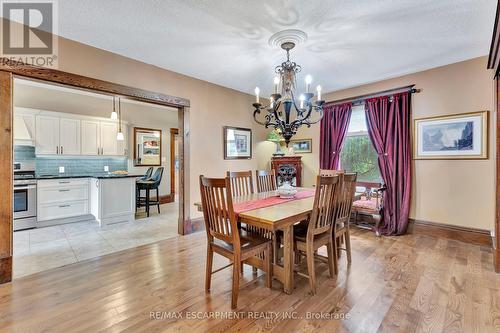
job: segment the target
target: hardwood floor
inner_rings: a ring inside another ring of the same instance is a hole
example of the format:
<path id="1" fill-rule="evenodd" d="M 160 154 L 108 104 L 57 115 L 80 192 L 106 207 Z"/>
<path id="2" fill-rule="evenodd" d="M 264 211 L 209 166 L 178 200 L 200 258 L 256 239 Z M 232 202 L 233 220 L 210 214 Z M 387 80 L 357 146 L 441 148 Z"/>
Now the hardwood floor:
<path id="1" fill-rule="evenodd" d="M 352 237 L 352 265 L 347 268 L 345 254 L 340 260 L 339 275 L 333 280 L 328 278 L 328 266 L 318 261 L 316 265 L 318 292 L 316 296 L 310 296 L 307 280 L 301 277 L 295 279 L 296 288 L 291 296 L 283 293 L 281 284 L 274 280 L 272 290 L 265 288 L 262 274 L 254 282 L 251 268 L 247 266 L 239 296 L 237 312 L 230 312 L 231 282 L 231 269 L 227 269 L 213 275 L 211 294 L 204 294 L 206 236 L 204 232 L 178 237 L 17 279 L 13 283 L 0 286 L 0 332 L 96 332 L 100 331 L 157 332 L 161 331 L 200 332 L 260 331 L 387 332 L 495 332 L 500 330 L 500 276 L 493 273 L 491 249 L 452 240 L 414 235 L 389 238 L 376 238 L 371 233 L 353 228 Z M 210 315 L 228 317 L 232 314 L 240 319 L 191 319 Z M 214 270 L 228 263 L 225 259 L 214 256 Z M 307 318 L 311 316 L 345 316 L 344 320 Z M 294 319 L 286 319 L 285 314 Z"/>

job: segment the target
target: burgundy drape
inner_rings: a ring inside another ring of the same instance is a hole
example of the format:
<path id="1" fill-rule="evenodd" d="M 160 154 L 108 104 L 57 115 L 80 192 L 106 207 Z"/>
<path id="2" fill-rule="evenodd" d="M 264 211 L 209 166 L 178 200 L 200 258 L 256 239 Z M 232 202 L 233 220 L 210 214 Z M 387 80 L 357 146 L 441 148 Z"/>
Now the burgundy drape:
<path id="1" fill-rule="evenodd" d="M 369 136 L 378 154 L 378 162 L 382 178 L 387 187 L 384 197 L 384 206 L 380 233 L 387 235 L 400 235 L 406 233 L 409 213 L 411 185 L 411 168 L 410 117 L 410 96 L 407 92 L 392 96 L 392 100 L 389 96 L 373 98 L 366 101 L 365 109 Z"/>
<path id="2" fill-rule="evenodd" d="M 324 108 L 324 116 L 320 124 L 320 169 L 338 169 L 340 160 L 340 152 L 342 148 L 348 128 L 351 115 L 352 103 L 348 103 L 335 105 L 326 105 Z"/>

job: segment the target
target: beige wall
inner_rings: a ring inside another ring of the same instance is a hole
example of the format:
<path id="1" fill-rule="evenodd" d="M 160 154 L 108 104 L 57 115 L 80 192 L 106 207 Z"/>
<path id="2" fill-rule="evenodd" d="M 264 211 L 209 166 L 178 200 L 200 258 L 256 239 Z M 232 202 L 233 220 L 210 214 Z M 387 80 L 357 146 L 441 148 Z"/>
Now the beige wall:
<path id="1" fill-rule="evenodd" d="M 489 160 L 413 160 L 413 186 L 410 218 L 447 224 L 491 230 L 494 228 L 495 191 L 494 110 L 494 91 L 493 72 L 486 69 L 487 57 L 482 57 L 405 76 L 326 94 L 326 100 L 330 101 L 394 88 L 411 84 L 414 84 L 423 91 L 412 96 L 412 108 L 413 118 L 417 118 L 485 110 L 490 110 Z M 314 176 L 319 168 L 319 125 L 308 129 L 300 129 L 297 138 L 313 138 L 313 154 L 303 154 L 305 185 L 311 185 L 314 181 Z"/>
<path id="2" fill-rule="evenodd" d="M 224 176 L 226 170 L 247 170 L 256 168 L 259 153 L 258 142 L 264 140 L 267 132 L 254 122 L 252 116 L 252 96 L 140 62 L 112 53 L 69 40 L 61 38 L 59 42 L 59 70 L 78 74 L 126 85 L 185 98 L 189 99 L 191 103 L 190 112 L 190 168 L 189 172 L 191 180 L 190 189 L 190 196 L 191 218 L 199 216 L 192 203 L 199 200 L 199 189 L 198 178 L 200 174 L 216 177 Z M 227 161 L 223 159 L 222 128 L 225 125 L 253 128 L 253 138 L 254 158 L 250 160 Z"/>

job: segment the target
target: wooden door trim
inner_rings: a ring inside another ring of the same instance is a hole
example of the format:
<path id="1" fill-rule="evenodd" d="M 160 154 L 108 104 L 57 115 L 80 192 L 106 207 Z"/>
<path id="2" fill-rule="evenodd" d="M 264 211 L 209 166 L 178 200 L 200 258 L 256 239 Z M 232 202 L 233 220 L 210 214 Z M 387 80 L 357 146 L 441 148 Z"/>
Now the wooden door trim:
<path id="1" fill-rule="evenodd" d="M 171 128 L 170 131 L 170 193 L 174 198 L 175 194 L 175 136 L 178 135 L 179 131 L 177 128 Z"/>
<path id="2" fill-rule="evenodd" d="M 102 80 L 92 78 L 76 74 L 61 71 L 53 69 L 36 67 L 19 62 L 13 61 L 7 58 L 0 58 L 0 71 L 5 71 L 23 77 L 27 77 L 33 80 L 51 82 L 51 83 L 89 91 L 98 91 L 101 93 L 123 97 L 139 101 L 177 108 L 190 106 L 190 101 L 187 99 L 127 86 Z"/>
<path id="3" fill-rule="evenodd" d="M 13 244 L 12 240 L 13 226 L 13 210 L 12 206 L 13 188 L 12 180 L 13 166 L 13 145 L 12 122 L 13 117 L 12 96 L 13 77 L 19 77 L 24 79 L 40 81 L 57 85 L 69 86 L 78 89 L 97 92 L 149 103 L 171 107 L 178 109 L 179 133 L 183 133 L 179 137 L 179 161 L 181 166 L 179 174 L 180 181 L 179 188 L 179 211 L 178 232 L 183 235 L 191 232 L 191 228 L 189 204 L 189 141 L 188 137 L 189 131 L 189 106 L 191 102 L 187 99 L 163 94 L 70 73 L 52 69 L 35 67 L 19 62 L 13 62 L 6 58 L 0 58 L 0 147 L 0 186 L 6 191 L 0 199 L 0 283 L 12 281 L 12 262 Z"/>
<path id="4" fill-rule="evenodd" d="M 0 283 L 10 282 L 12 276 L 13 234 L 13 199 L 13 148 L 13 119 L 12 96 L 12 74 L 7 72 L 0 72 L 0 148 L 0 180 L 0 187 L 4 192 L 0 199 Z"/>

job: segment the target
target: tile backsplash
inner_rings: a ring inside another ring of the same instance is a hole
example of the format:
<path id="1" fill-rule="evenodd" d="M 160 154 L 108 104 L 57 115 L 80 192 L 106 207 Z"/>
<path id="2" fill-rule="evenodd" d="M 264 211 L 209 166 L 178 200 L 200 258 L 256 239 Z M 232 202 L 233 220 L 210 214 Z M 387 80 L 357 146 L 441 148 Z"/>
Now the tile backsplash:
<path id="1" fill-rule="evenodd" d="M 14 161 L 17 162 L 34 162 L 36 158 L 35 153 L 35 147 L 31 146 L 20 146 L 16 145 L 15 147 L 14 145 Z"/>
<path id="2" fill-rule="evenodd" d="M 14 161 L 19 162 L 35 162 L 36 168 L 36 173 L 40 175 L 51 175 L 59 173 L 59 167 L 64 167 L 66 174 L 104 173 L 104 166 L 109 166 L 109 172 L 120 170 L 128 170 L 127 157 L 56 157 L 35 157 L 35 148 L 28 146 L 14 146 Z"/>

